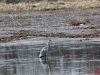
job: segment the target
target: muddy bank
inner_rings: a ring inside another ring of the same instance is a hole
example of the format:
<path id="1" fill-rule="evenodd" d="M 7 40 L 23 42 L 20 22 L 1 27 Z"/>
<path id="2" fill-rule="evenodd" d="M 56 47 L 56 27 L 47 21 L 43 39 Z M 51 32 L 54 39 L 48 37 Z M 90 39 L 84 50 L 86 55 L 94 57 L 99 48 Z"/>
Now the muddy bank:
<path id="1" fill-rule="evenodd" d="M 100 37 L 100 9 L 98 8 L 94 9 L 94 8 L 92 9 L 76 10 L 69 10 L 71 11 L 64 10 L 48 11 L 40 11 L 42 12 L 37 11 L 33 13 L 17 14 L 12 14 L 0 15 L 0 42 L 6 42 L 18 40 L 31 38 L 38 37 L 59 37 L 80 38 L 78 37 L 87 38 L 91 38 Z"/>
<path id="2" fill-rule="evenodd" d="M 78 37 L 84 38 L 88 38 L 86 39 L 96 37 L 100 37 L 100 32 L 97 32 L 89 34 L 71 34 L 57 33 L 50 33 L 42 32 L 44 33 L 38 32 L 33 32 L 22 30 L 17 33 L 14 33 L 10 36 L 6 37 L 2 37 L 0 38 L 0 42 L 7 42 L 19 40 L 31 38 L 38 37 L 62 37 L 66 38 L 64 37 L 69 38 L 80 38 Z"/>

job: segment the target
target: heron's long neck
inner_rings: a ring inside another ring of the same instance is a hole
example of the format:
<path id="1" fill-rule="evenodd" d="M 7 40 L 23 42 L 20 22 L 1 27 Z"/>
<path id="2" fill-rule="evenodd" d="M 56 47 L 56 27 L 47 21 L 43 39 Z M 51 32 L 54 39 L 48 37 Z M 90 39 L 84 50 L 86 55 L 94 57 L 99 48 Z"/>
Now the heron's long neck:
<path id="1" fill-rule="evenodd" d="M 48 48 L 50 48 L 50 42 L 48 42 L 47 46 L 48 44 Z"/>

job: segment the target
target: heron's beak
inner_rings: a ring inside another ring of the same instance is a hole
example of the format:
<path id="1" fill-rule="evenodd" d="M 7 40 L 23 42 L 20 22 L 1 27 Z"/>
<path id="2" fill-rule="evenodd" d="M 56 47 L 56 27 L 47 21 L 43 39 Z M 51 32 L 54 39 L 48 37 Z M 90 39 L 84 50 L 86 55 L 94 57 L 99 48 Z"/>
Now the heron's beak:
<path id="1" fill-rule="evenodd" d="M 55 43 L 55 41 L 53 40 L 50 42 Z"/>
<path id="2" fill-rule="evenodd" d="M 56 42 L 54 40 L 50 40 L 51 44 L 52 43 Z"/>

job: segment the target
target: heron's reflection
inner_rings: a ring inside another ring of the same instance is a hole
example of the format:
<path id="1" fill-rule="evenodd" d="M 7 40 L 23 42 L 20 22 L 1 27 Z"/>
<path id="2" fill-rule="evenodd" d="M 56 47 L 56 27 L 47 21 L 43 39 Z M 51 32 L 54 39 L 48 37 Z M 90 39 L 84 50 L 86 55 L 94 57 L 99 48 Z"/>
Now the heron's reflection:
<path id="1" fill-rule="evenodd" d="M 46 74 L 51 75 L 51 69 L 50 60 L 47 58 L 39 58 L 40 60 L 40 62 L 45 71 L 45 74 L 48 75 Z"/>

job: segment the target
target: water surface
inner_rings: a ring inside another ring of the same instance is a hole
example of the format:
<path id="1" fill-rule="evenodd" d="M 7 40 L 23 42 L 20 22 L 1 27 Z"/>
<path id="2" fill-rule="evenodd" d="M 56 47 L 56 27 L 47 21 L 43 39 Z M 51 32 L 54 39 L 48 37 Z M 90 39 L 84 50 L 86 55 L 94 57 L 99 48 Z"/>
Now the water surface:
<path id="1" fill-rule="evenodd" d="M 48 58 L 38 58 L 39 53 L 41 49 L 45 46 L 45 44 L 48 40 L 48 38 L 38 38 L 40 39 L 30 40 L 26 40 L 22 42 L 20 41 L 16 43 L 12 43 L 0 44 L 0 75 L 99 75 L 100 73 L 100 43 L 96 42 L 97 41 L 91 42 L 85 42 L 77 40 L 72 40 L 60 39 L 56 39 L 54 43 L 51 44 L 51 49 L 50 54 Z"/>

